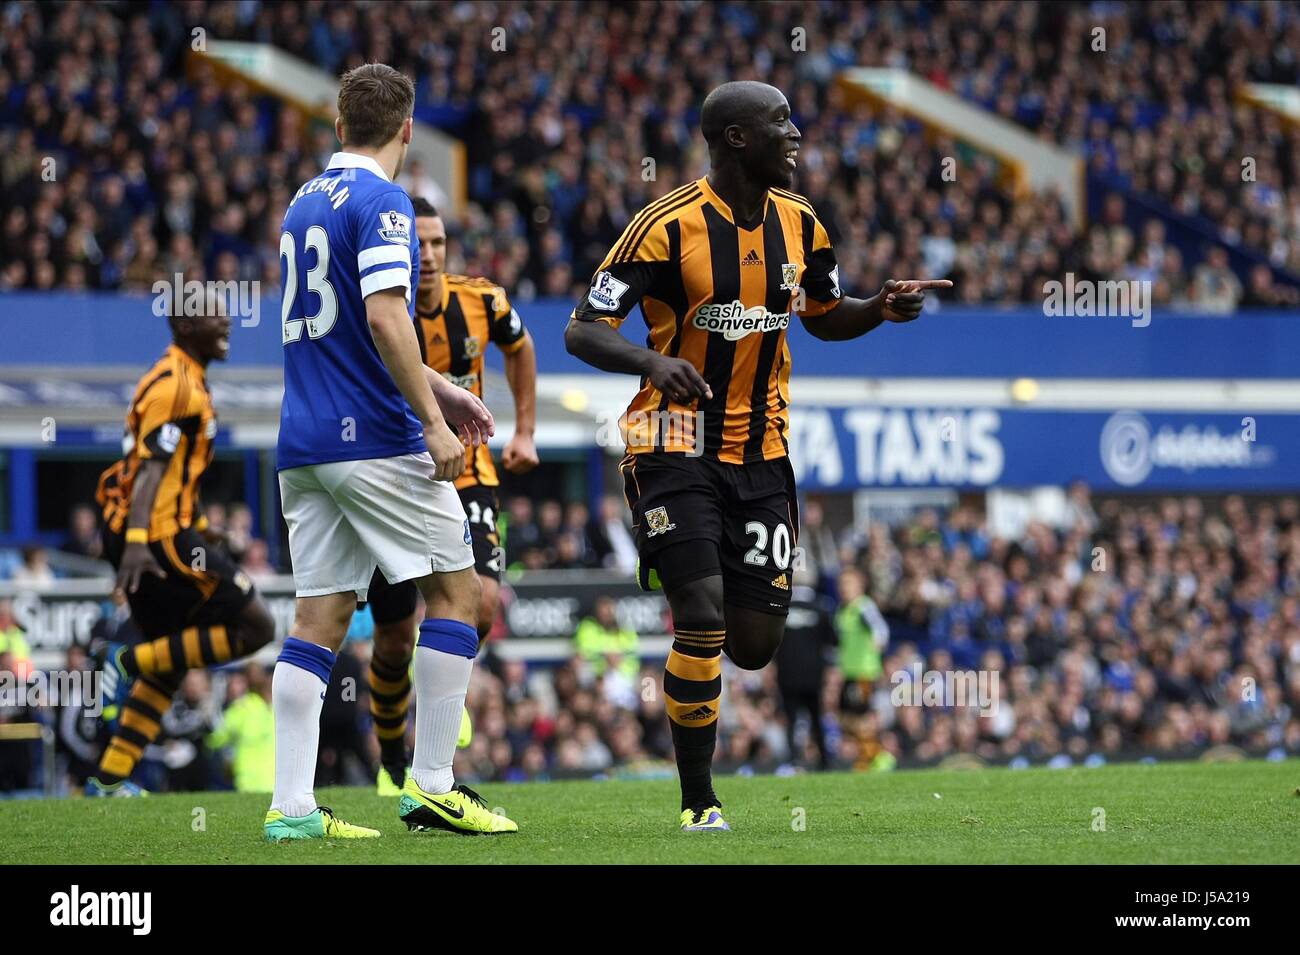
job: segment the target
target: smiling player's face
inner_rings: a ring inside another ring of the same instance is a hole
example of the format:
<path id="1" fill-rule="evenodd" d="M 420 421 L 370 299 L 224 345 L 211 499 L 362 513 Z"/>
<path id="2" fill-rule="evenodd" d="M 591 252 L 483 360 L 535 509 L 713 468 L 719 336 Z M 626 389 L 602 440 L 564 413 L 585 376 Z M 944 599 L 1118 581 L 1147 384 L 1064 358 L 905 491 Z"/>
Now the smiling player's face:
<path id="1" fill-rule="evenodd" d="M 768 186 L 787 188 L 793 185 L 797 153 L 800 147 L 801 133 L 792 121 L 788 102 L 779 91 L 772 89 L 768 100 L 758 109 L 753 123 L 746 128 L 745 163 L 754 179 Z"/>
<path id="2" fill-rule="evenodd" d="M 191 317 L 181 321 L 180 336 L 187 339 L 193 350 L 203 361 L 224 361 L 229 357 L 232 322 L 230 317 L 221 315 L 211 315 L 199 317 Z"/>
<path id="3" fill-rule="evenodd" d="M 443 221 L 440 216 L 421 216 L 416 218 L 416 233 L 420 243 L 420 274 L 419 287 L 427 290 L 442 273 L 445 267 L 446 255 L 446 233 Z"/>

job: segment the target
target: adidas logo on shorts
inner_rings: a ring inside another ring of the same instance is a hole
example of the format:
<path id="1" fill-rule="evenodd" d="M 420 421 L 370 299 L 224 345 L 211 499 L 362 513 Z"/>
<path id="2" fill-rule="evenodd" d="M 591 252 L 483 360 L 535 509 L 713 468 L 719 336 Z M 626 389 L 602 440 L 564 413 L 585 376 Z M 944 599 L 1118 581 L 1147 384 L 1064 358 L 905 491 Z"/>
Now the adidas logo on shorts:
<path id="1" fill-rule="evenodd" d="M 771 581 L 771 586 L 780 589 L 788 591 L 790 588 L 788 577 L 786 573 L 783 573 Z"/>

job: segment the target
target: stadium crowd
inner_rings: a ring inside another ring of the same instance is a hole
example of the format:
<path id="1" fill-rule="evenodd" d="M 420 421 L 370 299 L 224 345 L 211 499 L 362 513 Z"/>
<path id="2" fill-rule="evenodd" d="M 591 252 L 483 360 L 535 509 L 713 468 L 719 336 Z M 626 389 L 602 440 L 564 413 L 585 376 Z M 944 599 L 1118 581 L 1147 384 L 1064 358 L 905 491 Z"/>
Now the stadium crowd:
<path id="1" fill-rule="evenodd" d="M 1156 304 L 1218 310 L 1295 304 L 1297 291 L 1269 267 L 1300 274 L 1300 131 L 1230 98 L 1241 81 L 1295 81 L 1299 26 L 1293 8 L 1280 4 L 777 3 L 756 10 L 742 3 L 656 4 L 651 11 L 598 3 L 403 4 L 195 2 L 143 8 L 82 3 L 4 3 L 0 64 L 0 288 L 147 290 L 156 278 L 259 279 L 266 290 L 278 287 L 278 229 L 293 188 L 316 174 L 334 145 L 329 127 L 301 128 L 291 112 L 239 85 L 220 86 L 209 69 L 184 69 L 197 25 L 210 38 L 268 41 L 333 73 L 378 58 L 417 77 L 417 116 L 463 139 L 468 153 L 470 205 L 463 221 L 452 223 L 449 269 L 496 278 L 520 301 L 579 292 L 632 213 L 705 167 L 695 116 L 705 91 L 726 78 L 761 77 L 786 91 L 805 138 L 798 188 L 812 200 L 836 239 L 845 284 L 868 291 L 896 273 L 954 278 L 963 303 L 1041 302 L 1043 283 L 1070 271 L 1086 278 L 1149 278 Z M 886 109 L 849 104 L 833 79 L 838 68 L 857 64 L 903 66 L 1085 156 L 1092 171 L 1109 175 L 1107 216 L 1077 235 L 1054 195 L 1012 196 L 994 159 Z M 1194 262 L 1165 240 L 1166 220 L 1204 228 L 1206 251 Z M 1149 217 L 1137 236 L 1124 211 L 1161 200 L 1180 220 Z M 402 182 L 436 202 L 441 192 L 421 168 L 411 168 Z M 1227 266 L 1227 247 L 1250 249 L 1256 264 L 1242 277 Z M 1104 52 L 1091 47 L 1096 24 L 1107 30 Z M 1244 181 L 1240 151 L 1253 159 L 1252 179 Z M 505 28 L 505 50 L 489 43 L 497 27 Z M 942 173 L 947 156 L 958 162 L 951 180 Z"/>
<path id="2" fill-rule="evenodd" d="M 801 540 L 804 556 L 785 646 L 776 664 L 754 673 L 725 665 L 718 762 L 731 769 L 851 767 L 864 770 L 933 763 L 955 756 L 1033 763 L 1198 755 L 1215 746 L 1233 746 L 1258 754 L 1300 753 L 1300 500 L 1167 498 L 1135 504 L 1108 499 L 1095 508 L 1086 487 L 1075 486 L 1061 526 L 1032 522 L 1014 540 L 995 536 L 975 509 L 922 510 L 900 524 L 829 528 L 816 498 L 806 502 Z M 601 773 L 671 773 L 671 748 L 661 691 L 662 661 L 647 653 L 605 600 L 575 632 L 572 656 L 557 666 L 503 659 L 489 642 L 467 697 L 476 733 L 457 770 L 468 779 L 530 779 Z M 143 771 L 156 788 L 263 784 L 269 762 L 269 672 L 257 663 L 213 675 L 191 672 Z M 370 737 L 363 675 L 368 647 L 363 627 L 341 656 L 335 683 L 352 676 L 362 690 L 350 699 L 335 686 L 328 696 L 322 742 L 322 779 L 365 782 L 377 755 Z M 86 772 L 87 722 L 72 714 L 52 714 L 71 773 Z M 22 634 L 0 601 L 0 670 L 22 669 Z M 970 672 L 983 674 L 980 694 L 963 697 L 958 686 Z M 937 680 L 945 698 L 906 690 Z M 87 667 L 84 648 L 76 647 L 64 665 Z M 528 518 L 527 509 L 514 501 L 502 520 Z M 26 716 L 0 705 L 0 722 Z M 548 502 L 536 539 L 554 519 Z"/>

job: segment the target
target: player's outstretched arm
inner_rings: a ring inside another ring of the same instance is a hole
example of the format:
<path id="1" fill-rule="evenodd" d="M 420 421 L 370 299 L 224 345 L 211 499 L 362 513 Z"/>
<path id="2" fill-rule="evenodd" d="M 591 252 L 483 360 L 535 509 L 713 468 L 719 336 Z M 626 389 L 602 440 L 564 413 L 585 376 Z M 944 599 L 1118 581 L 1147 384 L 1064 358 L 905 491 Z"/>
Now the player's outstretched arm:
<path id="1" fill-rule="evenodd" d="M 950 289 L 954 284 L 949 280 L 888 280 L 877 295 L 867 299 L 845 297 L 836 308 L 819 315 L 802 317 L 803 323 L 810 333 L 821 340 L 834 341 L 850 340 L 866 334 L 885 322 L 906 323 L 919 317 L 923 308 L 926 289 Z"/>
<path id="2" fill-rule="evenodd" d="M 464 446 L 447 425 L 425 373 L 425 367 L 420 358 L 418 340 L 405 305 L 405 290 L 399 286 L 374 292 L 365 298 L 367 321 L 376 347 L 387 369 L 423 427 L 427 447 L 435 466 L 433 477 L 438 480 L 454 480 L 464 469 Z"/>
<path id="3" fill-rule="evenodd" d="M 525 473 L 540 464 L 534 440 L 536 416 L 536 380 L 537 376 L 535 348 L 531 335 L 525 332 L 519 348 L 504 354 L 505 374 L 513 399 L 515 410 L 515 432 L 502 452 L 502 464 L 510 473 L 520 474 Z"/>
<path id="4" fill-rule="evenodd" d="M 712 392 L 707 383 L 694 366 L 686 360 L 663 355 L 652 349 L 635 345 L 605 322 L 571 319 L 565 331 L 565 345 L 570 354 L 603 371 L 632 374 L 648 378 L 657 389 L 671 400 L 680 403 L 688 403 L 698 398 L 712 398 Z"/>
<path id="5" fill-rule="evenodd" d="M 144 574 L 148 573 L 161 578 L 165 578 L 165 573 L 154 558 L 148 544 L 148 531 L 156 497 L 166 470 L 166 461 L 148 458 L 141 461 L 134 480 L 131 504 L 127 522 L 126 541 L 116 581 L 116 588 L 126 594 L 135 593 Z"/>

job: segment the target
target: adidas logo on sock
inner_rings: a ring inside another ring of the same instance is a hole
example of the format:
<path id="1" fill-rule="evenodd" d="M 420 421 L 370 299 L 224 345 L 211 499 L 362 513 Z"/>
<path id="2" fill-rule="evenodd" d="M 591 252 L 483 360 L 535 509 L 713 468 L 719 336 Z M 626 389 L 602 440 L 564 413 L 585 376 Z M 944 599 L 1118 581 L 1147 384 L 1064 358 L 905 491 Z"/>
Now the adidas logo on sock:
<path id="1" fill-rule="evenodd" d="M 789 591 L 790 587 L 787 574 L 783 573 L 771 581 L 771 586 L 780 589 Z"/>
<path id="2" fill-rule="evenodd" d="M 743 259 L 741 264 L 746 266 L 751 265 L 762 265 L 762 260 L 755 249 L 751 249 Z"/>
<path id="3" fill-rule="evenodd" d="M 690 712 L 682 715 L 681 714 L 680 719 L 686 721 L 696 721 L 705 720 L 714 715 L 714 711 L 706 704 L 705 704 Z"/>

